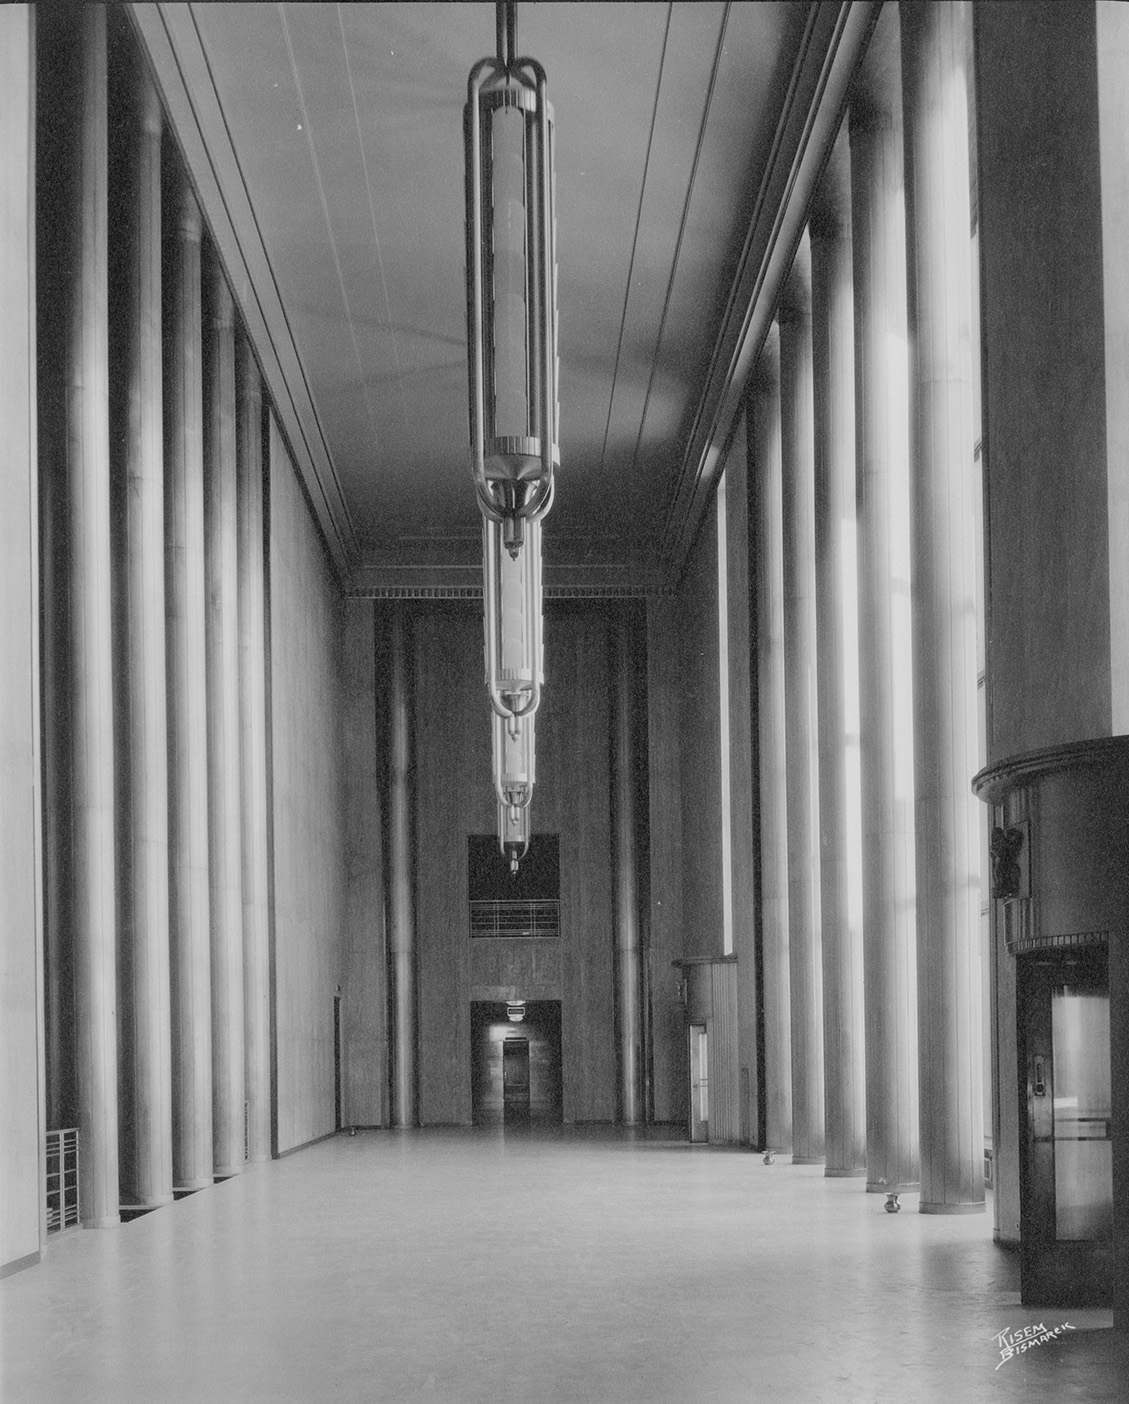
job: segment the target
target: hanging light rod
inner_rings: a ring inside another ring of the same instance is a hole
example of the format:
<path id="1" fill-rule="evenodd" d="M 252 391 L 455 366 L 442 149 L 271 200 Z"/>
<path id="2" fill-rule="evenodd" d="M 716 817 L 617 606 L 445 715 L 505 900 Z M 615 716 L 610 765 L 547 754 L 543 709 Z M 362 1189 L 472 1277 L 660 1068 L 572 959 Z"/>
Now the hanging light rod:
<path id="1" fill-rule="evenodd" d="M 559 463 L 559 426 L 553 128 L 544 70 L 534 59 L 518 56 L 516 4 L 496 5 L 496 55 L 479 60 L 470 71 L 465 112 L 467 287 L 470 465 L 483 526 L 485 671 L 487 691 L 494 715 L 494 782 L 499 804 L 499 841 L 513 868 L 528 846 L 530 801 L 533 783 L 533 716 L 540 704 L 543 673 L 541 523 L 553 503 L 555 470 Z M 520 786 L 513 781 L 517 754 L 522 757 Z"/>
<path id="2" fill-rule="evenodd" d="M 496 41 L 498 61 L 508 70 L 513 66 L 517 52 L 517 26 L 516 3 L 496 3 Z"/>

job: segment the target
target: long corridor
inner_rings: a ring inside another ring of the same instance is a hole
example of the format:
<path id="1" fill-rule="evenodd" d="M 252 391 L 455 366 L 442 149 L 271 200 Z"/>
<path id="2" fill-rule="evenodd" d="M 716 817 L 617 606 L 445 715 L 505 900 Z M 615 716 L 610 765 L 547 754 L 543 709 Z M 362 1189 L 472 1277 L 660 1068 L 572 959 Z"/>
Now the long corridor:
<path id="1" fill-rule="evenodd" d="M 441 1131 L 341 1135 L 212 1187 L 112 1231 L 73 1232 L 51 1242 L 44 1262 L 1 1283 L 4 1404 L 172 1404 L 320 1404 L 324 1401 L 562 1404 L 894 1404 L 996 1400 L 1041 1404 L 1129 1399 L 1129 1370 L 1103 1312 L 1021 1308 L 1014 1258 L 992 1245 L 990 1216 L 919 1216 L 913 1195 L 895 1217 L 856 1180 L 824 1178 L 820 1166 L 764 1165 L 759 1155 L 569 1127 L 552 1135 Z M 996 1336 L 1006 1330 L 1067 1325 L 1055 1338 L 1003 1361 Z"/>

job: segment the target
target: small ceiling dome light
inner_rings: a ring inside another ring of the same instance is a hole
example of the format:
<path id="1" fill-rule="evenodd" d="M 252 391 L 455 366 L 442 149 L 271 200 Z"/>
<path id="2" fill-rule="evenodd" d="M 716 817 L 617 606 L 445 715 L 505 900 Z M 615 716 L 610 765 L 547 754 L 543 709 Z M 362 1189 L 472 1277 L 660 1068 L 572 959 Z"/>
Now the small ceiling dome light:
<path id="1" fill-rule="evenodd" d="M 507 1000 L 507 1016 L 510 1021 L 515 1022 L 520 1022 L 524 1020 L 526 1012 L 524 1000 Z"/>
<path id="2" fill-rule="evenodd" d="M 497 53 L 476 63 L 469 74 L 465 115 L 468 348 L 471 469 L 483 522 L 485 674 L 492 711 L 508 725 L 521 719 L 530 723 L 519 744 L 529 752 L 520 798 L 504 798 L 497 726 L 495 730 L 495 785 L 499 799 L 499 842 L 514 871 L 528 841 L 528 809 L 533 780 L 533 715 L 539 706 L 543 679 L 541 521 L 552 506 L 555 468 L 559 463 L 559 422 L 554 192 L 553 113 L 547 100 L 545 72 L 535 60 L 517 55 L 515 4 L 496 5 Z M 525 840 L 506 836 L 524 825 Z"/>

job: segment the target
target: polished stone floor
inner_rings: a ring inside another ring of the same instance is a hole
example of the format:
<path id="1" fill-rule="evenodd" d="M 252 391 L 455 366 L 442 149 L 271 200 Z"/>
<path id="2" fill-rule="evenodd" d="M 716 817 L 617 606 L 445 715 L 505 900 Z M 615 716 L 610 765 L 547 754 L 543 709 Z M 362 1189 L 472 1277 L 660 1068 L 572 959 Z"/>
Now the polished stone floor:
<path id="1" fill-rule="evenodd" d="M 43 1263 L 0 1283 L 1 1400 L 86 1404 L 320 1404 L 324 1401 L 532 1404 L 902 1404 L 1013 1401 L 1036 1404 L 1129 1399 L 1129 1367 L 1104 1313 L 1020 1307 L 1015 1262 L 990 1242 L 990 1216 L 921 1217 L 913 1195 L 895 1217 L 857 1181 L 824 1178 L 819 1167 L 765 1166 L 759 1156 L 579 1128 L 550 1135 L 435 1131 L 338 1136 L 112 1230 L 70 1233 L 52 1241 Z M 1001 1362 L 997 1332 L 1068 1323 L 1075 1329 Z"/>

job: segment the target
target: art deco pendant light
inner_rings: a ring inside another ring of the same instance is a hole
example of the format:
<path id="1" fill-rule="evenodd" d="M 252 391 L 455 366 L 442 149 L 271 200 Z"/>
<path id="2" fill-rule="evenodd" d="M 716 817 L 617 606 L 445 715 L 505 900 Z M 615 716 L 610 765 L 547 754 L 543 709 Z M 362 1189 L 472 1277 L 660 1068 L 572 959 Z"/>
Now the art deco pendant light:
<path id="1" fill-rule="evenodd" d="M 515 4 L 497 4 L 497 53 L 471 68 L 465 114 L 469 418 L 472 473 L 483 524 L 485 668 L 487 689 L 493 714 L 493 765 L 501 847 L 514 869 L 528 848 L 534 771 L 534 722 L 543 680 L 541 521 L 553 503 L 554 469 L 559 465 L 557 323 L 552 110 L 547 102 L 545 72 L 534 59 L 517 56 Z"/>

